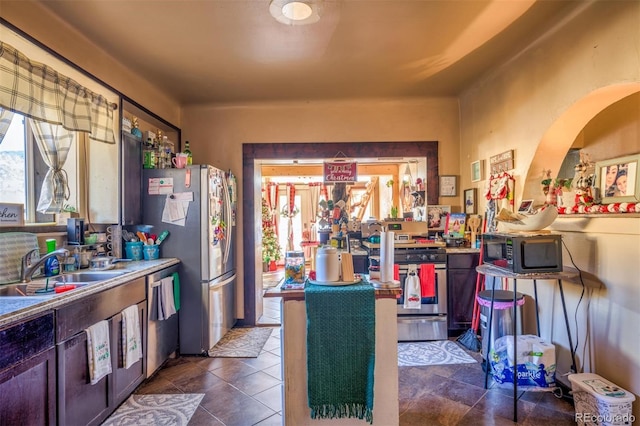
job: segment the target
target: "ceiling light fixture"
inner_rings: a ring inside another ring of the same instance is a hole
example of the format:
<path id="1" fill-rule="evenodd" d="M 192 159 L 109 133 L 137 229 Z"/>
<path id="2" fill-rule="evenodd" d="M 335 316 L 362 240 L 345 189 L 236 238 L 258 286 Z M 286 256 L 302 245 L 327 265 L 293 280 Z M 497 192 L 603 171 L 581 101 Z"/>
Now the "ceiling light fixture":
<path id="1" fill-rule="evenodd" d="M 271 0 L 269 8 L 270 14 L 279 22 L 289 25 L 305 25 L 317 22 L 320 18 L 321 4 L 321 0 Z"/>

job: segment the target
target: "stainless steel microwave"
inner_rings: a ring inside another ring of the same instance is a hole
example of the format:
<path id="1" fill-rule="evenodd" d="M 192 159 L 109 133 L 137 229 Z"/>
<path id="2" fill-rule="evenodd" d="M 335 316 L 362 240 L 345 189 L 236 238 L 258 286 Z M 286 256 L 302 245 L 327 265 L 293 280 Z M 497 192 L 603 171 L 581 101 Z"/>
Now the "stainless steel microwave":
<path id="1" fill-rule="evenodd" d="M 520 234 L 498 233 L 483 234 L 483 263 L 493 265 L 520 274 L 554 272 L 559 272 L 563 270 L 562 255 L 562 242 L 561 235 L 555 234 Z"/>

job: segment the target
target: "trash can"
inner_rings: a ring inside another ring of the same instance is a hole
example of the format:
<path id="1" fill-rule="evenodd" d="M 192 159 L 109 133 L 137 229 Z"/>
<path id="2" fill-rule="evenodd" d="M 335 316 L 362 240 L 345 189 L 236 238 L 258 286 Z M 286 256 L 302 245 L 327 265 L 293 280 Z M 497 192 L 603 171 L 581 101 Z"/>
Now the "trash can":
<path id="1" fill-rule="evenodd" d="M 494 290 L 494 307 L 491 330 L 491 346 L 493 347 L 496 340 L 501 337 L 507 335 L 514 335 L 513 318 L 513 308 L 514 292 L 505 290 Z M 478 293 L 477 300 L 480 306 L 480 326 L 482 341 L 482 347 L 481 354 L 484 361 L 487 359 L 488 347 L 488 324 L 490 315 L 492 290 L 486 290 Z M 522 334 L 523 326 L 522 306 L 525 301 L 523 294 L 517 292 L 517 307 L 518 323 L 517 334 Z"/>

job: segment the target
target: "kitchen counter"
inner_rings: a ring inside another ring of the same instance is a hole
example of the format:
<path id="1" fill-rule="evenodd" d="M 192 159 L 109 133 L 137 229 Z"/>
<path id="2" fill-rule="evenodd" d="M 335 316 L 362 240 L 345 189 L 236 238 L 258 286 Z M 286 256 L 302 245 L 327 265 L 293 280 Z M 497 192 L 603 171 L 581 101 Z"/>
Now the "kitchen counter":
<path id="1" fill-rule="evenodd" d="M 282 290 L 279 287 L 266 291 L 265 297 L 281 297 L 281 353 L 283 382 L 282 415 L 284 425 L 307 426 L 317 426 L 327 424 L 367 424 L 363 420 L 351 419 L 311 419 L 308 405 L 307 380 L 307 354 L 306 339 L 307 333 L 306 306 L 304 290 Z M 396 295 L 401 294 L 401 288 L 394 289 L 376 289 L 375 314 L 375 352 L 373 425 L 393 426 L 399 424 L 398 381 L 397 336 L 397 310 Z"/>
<path id="2" fill-rule="evenodd" d="M 174 258 L 161 259 L 145 261 L 135 261 L 116 264 L 119 266 L 109 271 L 124 271 L 125 273 L 116 277 L 93 283 L 77 289 L 53 295 L 33 296 L 0 296 L 0 328 L 28 317 L 36 315 L 99 292 L 112 288 L 140 277 L 145 276 L 179 263 L 180 259 Z M 33 284 L 45 283 L 45 277 L 32 280 Z M 92 270 L 80 270 L 80 272 Z"/>
<path id="3" fill-rule="evenodd" d="M 279 284 L 279 286 L 272 288 L 268 289 L 262 297 L 282 297 L 284 301 L 291 300 L 305 300 L 304 291 L 303 289 L 297 290 L 281 289 Z M 397 288 L 383 289 L 375 289 L 375 293 L 376 299 L 390 298 L 395 300 L 402 292 L 401 286 Z"/>
<path id="4" fill-rule="evenodd" d="M 446 253 L 449 254 L 456 254 L 475 253 L 479 253 L 481 249 L 477 248 L 457 247 L 447 247 L 446 249 Z"/>
<path id="5" fill-rule="evenodd" d="M 442 242 L 434 242 L 424 243 L 418 242 L 414 241 L 394 241 L 394 248 L 430 248 L 437 247 L 442 248 L 446 247 L 446 243 Z M 377 243 L 372 243 L 365 241 L 361 243 L 364 246 L 371 249 L 379 249 L 381 244 Z"/>

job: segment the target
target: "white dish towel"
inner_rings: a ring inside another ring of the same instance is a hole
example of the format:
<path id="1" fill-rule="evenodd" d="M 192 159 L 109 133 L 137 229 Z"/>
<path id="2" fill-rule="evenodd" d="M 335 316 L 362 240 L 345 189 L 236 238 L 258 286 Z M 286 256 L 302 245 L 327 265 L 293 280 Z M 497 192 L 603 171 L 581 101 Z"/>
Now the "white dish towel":
<path id="1" fill-rule="evenodd" d="M 103 320 L 89 327 L 85 330 L 87 334 L 87 343 L 88 359 L 90 378 L 91 385 L 98 383 L 104 377 L 112 372 L 109 332 L 109 321 Z"/>
<path id="2" fill-rule="evenodd" d="M 421 309 L 421 291 L 420 280 L 417 274 L 417 265 L 409 265 L 407 275 L 405 280 L 404 297 L 404 303 L 403 305 L 404 309 Z"/>
<path id="3" fill-rule="evenodd" d="M 137 362 L 138 360 L 142 358 L 142 346 L 140 325 L 139 318 L 139 313 L 137 305 L 133 305 L 124 309 L 121 314 L 122 316 L 122 354 L 124 366 L 127 369 Z"/>
<path id="4" fill-rule="evenodd" d="M 160 319 L 167 319 L 171 316 L 176 313 L 174 297 L 174 289 L 173 291 L 174 282 L 173 277 L 169 276 L 161 280 L 160 289 L 161 296 L 160 298 L 161 302 L 162 316 Z"/>

